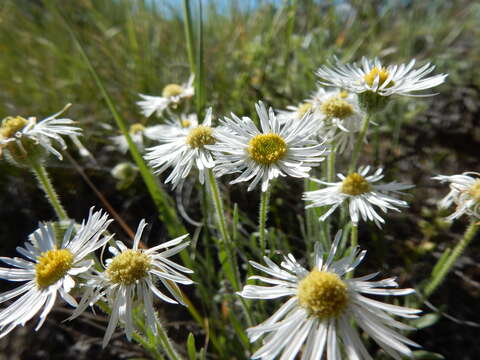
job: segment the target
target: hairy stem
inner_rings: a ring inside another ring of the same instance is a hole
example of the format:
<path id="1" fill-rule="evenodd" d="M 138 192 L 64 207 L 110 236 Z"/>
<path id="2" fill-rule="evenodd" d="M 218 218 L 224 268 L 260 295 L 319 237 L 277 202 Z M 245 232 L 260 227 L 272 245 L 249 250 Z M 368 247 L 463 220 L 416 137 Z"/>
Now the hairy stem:
<path id="1" fill-rule="evenodd" d="M 39 185 L 45 193 L 48 200 L 52 206 L 59 220 L 68 220 L 68 215 L 63 207 L 50 179 L 47 171 L 45 167 L 41 163 L 37 162 L 32 162 L 31 166 Z"/>
<path id="2" fill-rule="evenodd" d="M 444 280 L 446 276 L 451 270 L 459 256 L 460 256 L 475 236 L 478 230 L 477 221 L 473 220 L 469 226 L 466 230 L 463 237 L 460 241 L 455 247 L 447 259 L 439 270 L 435 274 L 432 279 L 428 283 L 424 290 L 424 298 L 425 300 L 434 293 Z"/>
<path id="3" fill-rule="evenodd" d="M 364 141 L 372 116 L 371 114 L 366 114 L 364 118 L 362 123 L 361 128 L 358 134 L 352 155 L 351 160 L 349 167 L 349 173 L 351 173 L 355 170 L 357 165 L 358 159 L 360 155 Z"/>
<path id="4" fill-rule="evenodd" d="M 262 256 L 265 256 L 266 244 L 265 236 L 266 228 L 266 223 L 268 211 L 269 202 L 270 194 L 270 187 L 265 192 L 261 192 L 260 206 L 259 213 L 259 240 Z"/>

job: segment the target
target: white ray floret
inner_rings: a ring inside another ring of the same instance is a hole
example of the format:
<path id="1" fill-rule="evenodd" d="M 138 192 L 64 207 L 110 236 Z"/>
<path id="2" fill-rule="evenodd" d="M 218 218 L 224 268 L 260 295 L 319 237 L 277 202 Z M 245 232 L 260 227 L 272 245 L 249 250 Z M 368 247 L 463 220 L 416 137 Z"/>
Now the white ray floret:
<path id="1" fill-rule="evenodd" d="M 82 298 L 70 319 L 77 317 L 89 306 L 93 306 L 100 299 L 105 300 L 111 310 L 109 321 L 103 340 L 103 348 L 108 344 L 119 322 L 123 324 L 127 338 L 131 341 L 134 325 L 132 313 L 135 307 L 143 305 L 146 323 L 149 328 L 156 334 L 158 334 L 157 320 L 153 304 L 155 296 L 166 302 L 175 304 L 179 303 L 184 305 L 175 284 L 193 284 L 192 280 L 181 273 L 192 273 L 193 271 L 180 265 L 169 259 L 189 245 L 189 241 L 184 241 L 188 234 L 148 249 L 139 248 L 142 233 L 146 225 L 143 219 L 139 225 L 135 236 L 132 249 L 127 248 L 121 241 L 115 241 L 115 245 L 108 248 L 113 257 L 107 260 L 103 272 L 93 271 L 88 275 L 84 276 L 87 280 Z M 173 297 L 165 295 L 157 286 L 159 280 Z"/>
<path id="2" fill-rule="evenodd" d="M 156 174 L 162 174 L 169 166 L 173 168 L 169 175 L 165 181 L 167 183 L 171 182 L 174 188 L 183 184 L 185 179 L 193 168 L 197 168 L 199 173 L 199 180 L 203 185 L 205 177 L 205 170 L 213 167 L 215 163 L 211 153 L 207 146 L 215 143 L 217 138 L 217 129 L 212 127 L 212 109 L 208 108 L 205 119 L 201 125 L 193 126 L 186 128 L 182 128 L 176 125 L 171 125 L 170 129 L 161 134 L 157 132 L 154 139 L 163 144 L 154 147 L 148 148 L 145 157 Z"/>
<path id="3" fill-rule="evenodd" d="M 81 135 L 82 130 L 72 124 L 76 123 L 71 119 L 61 118 L 56 118 L 70 107 L 69 103 L 60 111 L 42 120 L 37 122 L 36 117 L 30 117 L 26 119 L 19 116 L 15 117 L 8 117 L 3 120 L 0 129 L 0 155 L 3 147 L 8 149 L 9 144 L 14 143 L 27 155 L 24 141 L 30 140 L 39 145 L 54 155 L 61 160 L 63 158 L 61 154 L 54 146 L 58 145 L 62 151 L 67 147 L 65 142 L 62 136 L 77 136 Z"/>
<path id="4" fill-rule="evenodd" d="M 356 327 L 352 327 L 352 320 L 388 354 L 397 360 L 413 356 L 409 346 L 417 347 L 416 343 L 401 335 L 396 329 L 409 330 L 414 329 L 394 319 L 391 315 L 407 318 L 416 318 L 420 310 L 393 305 L 372 299 L 364 295 L 399 296 L 415 293 L 414 289 L 391 289 L 398 286 L 394 278 L 370 281 L 379 273 L 348 279 L 345 274 L 355 269 L 364 258 L 366 251 L 360 251 L 357 246 L 347 257 L 334 261 L 341 235 L 339 231 L 329 252 L 324 251 L 317 242 L 314 254 L 315 264 L 312 270 L 308 272 L 290 253 L 279 266 L 268 258 L 264 257 L 265 265 L 250 261 L 253 267 L 265 273 L 265 276 L 253 276 L 249 278 L 264 282 L 268 286 L 246 285 L 239 295 L 245 298 L 267 300 L 283 297 L 289 298 L 272 316 L 262 323 L 246 330 L 252 343 L 263 337 L 262 346 L 252 355 L 251 359 L 274 360 L 272 359 L 333 360 L 342 359 L 341 353 L 345 353 L 347 359 L 372 360 Z"/>
<path id="5" fill-rule="evenodd" d="M 75 277 L 87 271 L 93 264 L 93 260 L 87 258 L 89 254 L 106 244 L 110 238 L 101 236 L 111 222 L 106 214 L 99 211 L 95 212 L 91 209 L 87 221 L 82 223 L 81 227 L 76 231 L 73 223 L 67 230 L 60 245 L 58 244 L 56 234 L 51 224 L 40 224 L 38 229 L 30 235 L 28 240 L 23 247 L 17 247 L 17 251 L 27 259 L 1 257 L 0 260 L 15 268 L 0 268 L 0 278 L 11 281 L 18 282 L 26 281 L 26 283 L 18 287 L 0 294 L 0 304 L 19 296 L 19 298 L 11 304 L 0 311 L 0 337 L 3 337 L 19 325 L 23 325 L 41 311 L 38 324 L 35 330 L 40 328 L 54 305 L 58 295 L 73 307 L 77 306 L 77 302 L 69 293 L 76 284 Z"/>
<path id="6" fill-rule="evenodd" d="M 348 207 L 351 220 L 354 225 L 358 224 L 360 218 L 366 221 L 374 221 L 377 226 L 385 222 L 383 218 L 379 215 L 375 207 L 379 208 L 385 213 L 389 210 L 400 211 L 399 208 L 409 207 L 407 202 L 394 198 L 386 193 L 402 194 L 402 190 L 410 189 L 414 186 L 395 182 L 383 184 L 374 184 L 384 177 L 382 168 L 377 169 L 372 175 L 367 175 L 371 167 L 368 166 L 346 176 L 342 174 L 336 175 L 342 180 L 339 182 L 327 182 L 315 179 L 311 179 L 320 184 L 325 185 L 325 188 L 312 191 L 308 191 L 303 194 L 303 199 L 311 203 L 306 206 L 307 208 L 325 206 L 331 206 L 318 220 L 323 221 L 341 205 L 345 202 L 348 202 Z"/>
<path id="7" fill-rule="evenodd" d="M 313 166 L 317 166 L 323 160 L 327 152 L 324 143 L 319 143 L 313 137 L 319 129 L 319 122 L 309 121 L 311 114 L 306 114 L 304 120 L 289 122 L 281 125 L 271 108 L 267 111 L 263 103 L 259 102 L 256 106 L 256 110 L 260 119 L 261 129 L 260 131 L 249 117 L 239 118 L 232 113 L 232 119 L 226 117 L 221 123 L 223 127 L 217 131 L 217 143 L 207 147 L 215 152 L 215 160 L 217 164 L 215 168 L 217 176 L 234 173 L 242 173 L 231 184 L 247 181 L 251 181 L 248 190 L 253 190 L 259 182 L 264 193 L 267 189 L 270 181 L 279 176 L 306 177 Z"/>
<path id="8" fill-rule="evenodd" d="M 463 172 L 465 173 L 450 176 L 440 175 L 433 178 L 443 183 L 449 183 L 450 188 L 450 192 L 440 201 L 439 206 L 442 208 L 448 208 L 453 204 L 457 205 L 455 211 L 447 217 L 447 220 L 451 221 L 462 216 L 464 214 L 478 218 L 480 218 L 480 174 L 476 172 Z"/>
<path id="9" fill-rule="evenodd" d="M 170 84 L 165 87 L 162 92 L 162 96 L 154 96 L 139 94 L 142 100 L 137 102 L 137 105 L 141 108 L 141 112 L 144 116 L 149 117 L 156 112 L 157 116 L 161 116 L 166 109 L 170 107 L 176 107 L 182 100 L 190 98 L 194 95 L 194 85 L 193 87 L 194 76 L 191 75 L 187 83 L 181 85 L 175 84 Z"/>
<path id="10" fill-rule="evenodd" d="M 446 74 L 440 74 L 432 76 L 428 76 L 436 67 L 428 63 L 418 69 L 414 69 L 415 59 L 412 59 L 408 64 L 392 65 L 385 67 L 378 58 L 370 59 L 363 57 L 359 66 L 357 63 L 349 64 L 342 64 L 337 60 L 335 65 L 331 67 L 327 66 L 322 66 L 317 70 L 316 75 L 322 79 L 320 83 L 327 86 L 333 86 L 341 88 L 353 93 L 362 93 L 367 91 L 374 92 L 382 96 L 388 96 L 396 94 L 400 95 L 419 96 L 429 96 L 435 94 L 424 94 L 418 95 L 416 92 L 428 89 L 442 84 L 447 76 Z"/>

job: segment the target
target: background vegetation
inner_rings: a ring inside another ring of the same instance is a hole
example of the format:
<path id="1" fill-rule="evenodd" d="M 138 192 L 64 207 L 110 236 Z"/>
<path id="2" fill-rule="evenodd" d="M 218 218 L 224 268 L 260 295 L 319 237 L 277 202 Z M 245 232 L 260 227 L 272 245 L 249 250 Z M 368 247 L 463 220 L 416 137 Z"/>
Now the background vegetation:
<path id="1" fill-rule="evenodd" d="M 403 286 L 420 287 L 444 248 L 456 243 L 465 225 L 460 222 L 451 227 L 443 221 L 435 202 L 448 191 L 429 179 L 434 175 L 478 170 L 480 81 L 480 3 L 471 0 L 395 1 L 286 1 L 276 4 L 259 1 L 257 6 L 246 9 L 239 0 L 220 7 L 213 1 L 203 1 L 204 80 L 206 101 L 218 117 L 231 113 L 253 116 L 253 104 L 260 99 L 279 109 L 306 99 L 315 88 L 314 70 L 335 56 L 345 61 L 359 60 L 361 56 L 378 56 L 387 62 L 402 63 L 412 58 L 436 64 L 438 72 L 449 73 L 447 83 L 438 88 L 439 96 L 418 100 L 403 98 L 394 100 L 370 133 L 370 142 L 362 162 L 386 167 L 388 177 L 417 185 L 409 199 L 410 209 L 401 214 L 389 215 L 383 232 L 371 231 L 365 223 L 360 226 L 360 244 L 369 251 L 363 271 L 381 268 L 384 274 L 396 274 Z M 10 115 L 46 117 L 70 102 L 74 104 L 67 114 L 85 130 L 84 144 L 94 157 L 80 157 L 73 144 L 69 148 L 72 158 L 47 164 L 70 216 L 80 220 L 92 205 L 106 207 L 85 180 L 86 176 L 132 229 L 144 217 L 151 225 L 147 245 L 164 240 L 169 236 L 140 177 L 122 190 L 109 172 L 117 164 L 132 159 L 111 148 L 109 137 L 119 134 L 113 118 L 68 29 L 77 36 L 121 116 L 130 123 L 147 122 L 135 104 L 139 93 L 158 94 L 167 83 L 186 81 L 190 72 L 181 6 L 163 12 L 162 1 L 94 0 L 62 1 L 6 0 L 0 1 L 0 118 Z M 219 268 L 213 234 L 183 222 L 193 236 L 195 249 L 190 255 L 199 284 L 185 290 L 204 322 L 195 322 L 186 309 L 157 304 L 170 335 L 184 352 L 188 332 L 195 334 L 197 348 L 205 347 L 211 359 L 241 359 L 247 341 L 239 335 L 238 303 Z M 422 328 L 430 320 L 436 324 L 410 336 L 429 350 L 451 359 L 477 359 L 480 354 L 478 336 L 480 284 L 479 243 L 474 241 L 438 292 L 422 308 L 433 315 L 423 319 Z M 71 326 L 60 323 L 71 311 L 60 304 L 38 334 L 33 332 L 34 321 L 0 341 L 0 359 L 38 359 L 137 358 L 147 356 L 133 343 L 128 343 L 121 332 L 104 352 L 99 349 L 106 319 L 84 316 Z M 0 254 L 12 257 L 16 245 L 23 242 L 39 221 L 55 217 L 27 170 L 15 168 L 4 161 L 0 162 Z M 271 242 L 276 242 L 276 248 L 302 256 L 306 253 L 303 203 L 299 199 L 303 188 L 302 181 L 279 181 L 274 190 L 269 225 Z M 249 253 L 257 215 L 258 192 L 247 193 L 244 185 L 222 188 L 231 207 L 239 205 L 241 225 L 236 242 L 240 264 L 258 255 Z M 190 182 L 181 193 L 173 193 L 166 185 L 163 189 L 182 202 L 189 216 L 201 222 L 202 190 Z M 261 320 L 273 307 L 260 309 L 255 320 Z M 128 239 L 128 234 L 119 227 L 113 229 L 120 238 Z M 199 13 L 194 11 L 193 20 L 199 22 Z M 148 124 L 164 120 L 151 118 Z"/>

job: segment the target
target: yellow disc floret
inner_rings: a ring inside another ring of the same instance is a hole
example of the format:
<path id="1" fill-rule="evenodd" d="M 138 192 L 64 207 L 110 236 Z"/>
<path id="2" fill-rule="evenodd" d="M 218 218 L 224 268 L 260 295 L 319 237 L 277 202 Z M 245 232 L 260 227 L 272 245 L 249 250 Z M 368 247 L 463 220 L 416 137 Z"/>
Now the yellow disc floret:
<path id="1" fill-rule="evenodd" d="M 480 179 L 477 179 L 473 184 L 468 190 L 468 193 L 475 201 L 480 202 Z"/>
<path id="2" fill-rule="evenodd" d="M 352 173 L 345 178 L 342 183 L 341 188 L 341 192 L 350 195 L 354 196 L 362 194 L 370 191 L 371 187 L 368 181 L 364 177 L 357 173 Z"/>
<path id="3" fill-rule="evenodd" d="M 307 103 L 303 103 L 298 106 L 297 113 L 298 118 L 303 118 L 306 113 L 312 110 L 313 104 L 311 103 L 305 102 Z"/>
<path id="4" fill-rule="evenodd" d="M 181 122 L 181 126 L 184 128 L 188 128 L 192 125 L 191 124 L 190 120 L 186 119 L 182 119 Z"/>
<path id="5" fill-rule="evenodd" d="M 62 249 L 58 250 L 51 250 L 41 253 L 38 259 L 38 262 L 35 268 L 35 277 L 38 288 L 45 288 L 53 284 L 63 277 L 72 267 L 74 258 L 73 254 L 68 249 Z"/>
<path id="6" fill-rule="evenodd" d="M 353 106 L 348 102 L 335 95 L 322 103 L 321 107 L 321 111 L 328 117 L 335 118 L 344 119 L 352 115 L 354 112 Z"/>
<path id="7" fill-rule="evenodd" d="M 129 131 L 130 134 L 136 134 L 141 132 L 145 130 L 145 126 L 143 124 L 139 123 L 134 123 L 136 124 L 131 125 Z"/>
<path id="8" fill-rule="evenodd" d="M 309 314 L 321 318 L 326 318 L 335 317 L 342 313 L 348 302 L 348 289 L 346 284 L 341 280 L 339 276 L 334 273 L 314 269 L 302 280 L 299 282 L 297 296 L 298 296 L 299 304 L 307 310 Z"/>
<path id="9" fill-rule="evenodd" d="M 256 162 L 265 165 L 269 165 L 276 162 L 284 156 L 287 150 L 287 145 L 283 138 L 276 134 L 272 133 L 266 134 L 259 134 L 254 137 L 249 141 L 247 150 L 251 158 Z"/>
<path id="10" fill-rule="evenodd" d="M 167 98 L 180 95 L 184 91 L 183 87 L 177 84 L 169 84 L 165 86 L 162 92 L 162 96 Z"/>
<path id="11" fill-rule="evenodd" d="M 216 143 L 216 139 L 213 135 L 213 130 L 210 126 L 199 125 L 190 131 L 186 139 L 186 142 L 190 147 L 195 148 L 203 147 L 205 145 L 211 145 Z"/>
<path id="12" fill-rule="evenodd" d="M 349 93 L 347 91 L 343 90 L 339 92 L 338 96 L 342 99 L 344 99 L 348 97 L 349 95 Z"/>
<path id="13" fill-rule="evenodd" d="M 377 67 L 373 67 L 373 68 L 369 73 L 364 75 L 364 79 L 366 83 L 370 86 L 373 86 L 373 83 L 378 75 L 379 79 L 378 86 L 381 86 L 387 79 L 389 75 L 389 72 L 385 69 L 387 68 L 381 67 L 380 69 Z M 386 87 L 389 87 L 394 85 L 394 81 L 390 81 Z"/>
<path id="14" fill-rule="evenodd" d="M 8 117 L 3 120 L 1 125 L 0 128 L 0 138 L 4 138 L 5 139 L 13 137 L 15 133 L 21 130 L 27 125 L 28 121 L 22 117 L 18 116 L 16 117 Z"/>
<path id="15" fill-rule="evenodd" d="M 129 285 L 134 283 L 135 281 L 143 279 L 148 273 L 151 267 L 151 262 L 149 257 L 141 251 L 128 249 L 115 256 L 107 268 L 106 273 L 112 282 L 123 285 Z"/>

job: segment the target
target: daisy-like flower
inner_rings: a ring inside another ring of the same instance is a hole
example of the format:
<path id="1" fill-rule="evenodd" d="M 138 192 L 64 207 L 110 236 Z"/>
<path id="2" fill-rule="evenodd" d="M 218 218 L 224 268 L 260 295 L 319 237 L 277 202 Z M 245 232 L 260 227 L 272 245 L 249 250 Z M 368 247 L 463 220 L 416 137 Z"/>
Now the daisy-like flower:
<path id="1" fill-rule="evenodd" d="M 480 174 L 476 172 L 463 172 L 465 173 L 450 176 L 440 175 L 433 178 L 443 183 L 450 182 L 450 192 L 440 201 L 439 206 L 442 208 L 449 208 L 453 203 L 457 206 L 455 210 L 451 215 L 447 217 L 447 220 L 451 221 L 462 216 L 464 214 L 478 218 L 480 218 Z"/>
<path id="2" fill-rule="evenodd" d="M 317 70 L 316 75 L 323 79 L 320 84 L 338 87 L 354 93 L 374 92 L 382 96 L 389 96 L 393 94 L 415 96 L 429 96 L 435 94 L 429 94 L 415 95 L 410 93 L 431 88 L 442 84 L 447 76 L 446 74 L 442 74 L 426 77 L 436 68 L 429 63 L 418 69 L 413 69 L 415 62 L 414 58 L 407 64 L 384 66 L 378 58 L 371 60 L 363 57 L 361 67 L 355 63 L 351 64 L 343 64 L 338 61 L 332 69 L 324 65 Z"/>
<path id="3" fill-rule="evenodd" d="M 191 98 L 194 94 L 194 85 L 193 87 L 194 76 L 191 75 L 187 83 L 181 85 L 172 83 L 165 86 L 162 92 L 162 96 L 154 96 L 139 94 L 142 100 L 137 102 L 137 105 L 141 108 L 141 112 L 144 116 L 149 117 L 156 111 L 157 116 L 161 116 L 164 111 L 169 107 L 175 108 L 183 99 Z"/>
<path id="4" fill-rule="evenodd" d="M 243 298 L 268 300 L 284 297 L 290 297 L 271 317 L 264 322 L 246 330 L 251 342 L 256 341 L 266 334 L 262 346 L 253 354 L 252 359 L 270 360 L 277 358 L 294 360 L 298 354 L 302 360 L 322 359 L 335 360 L 341 359 L 342 347 L 348 359 L 372 359 L 364 345 L 356 328 L 351 325 L 352 320 L 388 354 L 398 360 L 404 356 L 411 357 L 412 353 L 408 346 L 419 346 L 394 330 L 412 330 L 412 328 L 392 318 L 391 314 L 406 318 L 416 318 L 419 310 L 388 304 L 363 295 L 406 295 L 414 293 L 414 289 L 390 289 L 398 286 L 394 278 L 371 281 L 378 273 L 351 279 L 347 279 L 345 275 L 354 269 L 364 258 L 366 251 L 359 251 L 358 246 L 347 257 L 334 261 L 341 235 L 339 231 L 325 260 L 326 253 L 316 243 L 314 256 L 315 264 L 312 270 L 308 271 L 290 254 L 284 257 L 284 261 L 279 266 L 264 256 L 266 266 L 250 261 L 253 267 L 267 274 L 268 276 L 253 276 L 249 278 L 259 280 L 271 286 L 246 285 L 240 294 Z"/>
<path id="5" fill-rule="evenodd" d="M 57 113 L 38 122 L 35 117 L 30 117 L 26 119 L 20 116 L 14 117 L 8 117 L 3 120 L 0 127 L 0 155 L 5 147 L 13 158 L 26 158 L 43 149 L 53 154 L 61 160 L 63 155 L 53 146 L 55 142 L 59 145 L 62 150 L 66 148 L 66 144 L 62 136 L 68 135 L 71 136 L 77 136 L 81 134 L 81 129 L 77 127 L 73 126 L 74 121 L 65 118 L 57 119 L 70 105 L 69 103 L 66 107 Z"/>
<path id="6" fill-rule="evenodd" d="M 154 295 L 164 301 L 175 304 L 180 303 L 184 305 L 174 283 L 190 284 L 194 283 L 182 273 L 192 273 L 191 270 L 173 262 L 169 258 L 187 247 L 190 243 L 183 241 L 188 234 L 148 249 L 139 249 L 140 240 L 146 224 L 143 219 L 139 225 L 134 239 L 133 248 L 129 249 L 120 241 L 115 241 L 115 246 L 110 246 L 109 251 L 115 256 L 106 261 L 105 271 L 101 272 L 95 271 L 85 277 L 87 281 L 82 298 L 70 319 L 77 317 L 89 306 L 93 306 L 99 299 L 105 299 L 111 310 L 109 322 L 103 340 L 103 348 L 108 344 L 119 321 L 124 324 L 127 337 L 130 341 L 134 329 L 132 311 L 138 305 L 143 304 L 146 322 L 152 331 L 157 335 L 158 331 L 153 301 Z M 166 295 L 158 289 L 156 283 L 158 279 L 165 286 L 174 299 Z"/>
<path id="7" fill-rule="evenodd" d="M 140 123 L 136 123 L 131 125 L 129 129 L 129 133 L 133 142 L 134 142 L 141 152 L 144 148 L 144 138 L 146 130 L 145 126 Z M 120 135 L 110 138 L 119 151 L 123 153 L 127 152 L 129 148 L 128 143 L 124 135 Z"/>
<path id="8" fill-rule="evenodd" d="M 401 190 L 411 189 L 414 186 L 395 182 L 384 184 L 374 184 L 384 177 L 382 168 L 377 169 L 372 175 L 367 175 L 371 167 L 368 166 L 346 176 L 339 174 L 337 175 L 342 181 L 332 183 L 314 179 L 312 180 L 327 187 L 318 190 L 305 192 L 303 195 L 304 200 L 312 202 L 307 207 L 331 206 L 326 213 L 318 219 L 322 222 L 339 207 L 343 202 L 348 201 L 350 217 L 353 224 L 357 225 L 360 217 L 365 221 L 374 221 L 377 226 L 385 222 L 375 209 L 374 206 L 378 207 L 385 213 L 389 210 L 400 211 L 399 208 L 408 206 L 407 202 L 395 198 L 385 193 L 403 194 Z"/>
<path id="9" fill-rule="evenodd" d="M 106 215 L 100 211 L 94 212 L 92 207 L 87 221 L 83 222 L 79 230 L 74 234 L 74 227 L 73 223 L 64 234 L 61 244 L 57 244 L 56 234 L 51 224 L 40 224 L 38 229 L 30 235 L 29 240 L 23 247 L 17 247 L 17 251 L 27 259 L 0 257 L 1 261 L 16 268 L 0 268 L 0 278 L 17 282 L 27 281 L 26 283 L 16 288 L 0 294 L 0 302 L 3 303 L 16 297 L 20 296 L 16 301 L 0 311 L 0 337 L 3 337 L 19 325 L 23 325 L 41 311 L 39 322 L 35 330 L 41 327 L 56 301 L 58 295 L 74 308 L 78 304 L 69 293 L 71 289 L 75 287 L 75 277 L 89 269 L 93 264 L 93 260 L 87 258 L 91 253 L 106 244 L 110 238 L 101 236 L 111 222 Z"/>
<path id="10" fill-rule="evenodd" d="M 359 106 L 356 94 L 338 90 L 327 91 L 320 86 L 314 95 L 298 106 L 291 106 L 287 107 L 287 111 L 278 111 L 278 118 L 281 124 L 291 121 L 300 121 L 306 113 L 311 112 L 312 116 L 308 120 L 320 122 L 319 134 L 330 142 L 336 145 L 337 152 L 341 153 L 347 148 L 352 148 L 356 138 L 356 134 L 361 128 L 362 119 L 364 115 Z"/>
<path id="11" fill-rule="evenodd" d="M 417 69 L 413 69 L 415 62 L 415 58 L 407 64 L 383 66 L 381 62 L 378 58 L 371 60 L 363 57 L 361 67 L 355 63 L 351 64 L 342 64 L 338 61 L 332 68 L 323 66 L 317 70 L 316 75 L 322 79 L 321 84 L 325 85 L 338 87 L 358 94 L 360 106 L 368 113 L 371 114 L 383 110 L 388 101 L 388 97 L 395 94 L 413 96 L 430 96 L 436 94 L 416 94 L 416 92 L 428 89 L 442 84 L 447 76 L 446 74 L 442 74 L 426 77 L 436 68 L 429 63 Z"/>
<path id="12" fill-rule="evenodd" d="M 210 151 L 205 146 L 215 144 L 217 137 L 216 129 L 211 126 L 212 118 L 212 109 L 208 108 L 205 119 L 201 125 L 186 127 L 182 128 L 177 125 L 173 125 L 161 135 L 160 132 L 156 134 L 155 139 L 163 144 L 148 149 L 145 158 L 154 170 L 156 174 L 160 174 L 165 171 L 168 167 L 173 167 L 173 169 L 165 181 L 167 183 L 172 182 L 174 188 L 182 184 L 194 166 L 199 170 L 199 180 L 203 185 L 205 177 L 205 170 L 213 167 L 215 163 Z"/>
<path id="13" fill-rule="evenodd" d="M 261 131 L 257 128 L 252 120 L 247 117 L 239 118 L 232 113 L 232 119 L 226 117 L 222 123 L 223 127 L 217 131 L 218 143 L 207 147 L 215 151 L 215 160 L 217 164 L 215 170 L 218 177 L 226 174 L 242 172 L 231 184 L 252 180 L 247 190 L 253 190 L 260 181 L 262 191 L 266 192 L 270 181 L 279 176 L 308 177 L 308 173 L 312 167 L 317 165 L 323 160 L 326 153 L 326 146 L 311 138 L 319 130 L 319 123 L 306 118 L 300 121 L 287 122 L 282 126 L 271 108 L 267 111 L 263 103 L 259 102 L 256 106 L 256 110 L 260 119 Z M 306 113 L 306 117 L 312 116 Z"/>

